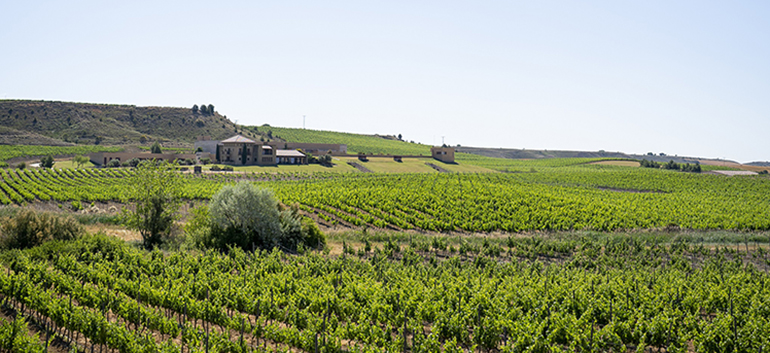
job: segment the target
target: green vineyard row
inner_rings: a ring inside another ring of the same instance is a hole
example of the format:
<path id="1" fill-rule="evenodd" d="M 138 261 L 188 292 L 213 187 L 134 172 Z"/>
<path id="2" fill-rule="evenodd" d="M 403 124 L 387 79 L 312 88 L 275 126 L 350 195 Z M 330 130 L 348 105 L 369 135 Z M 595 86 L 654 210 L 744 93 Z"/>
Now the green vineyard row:
<path id="1" fill-rule="evenodd" d="M 538 230 L 611 230 L 674 227 L 697 229 L 770 230 L 770 179 L 761 176 L 728 178 L 720 176 L 645 169 L 599 166 L 573 166 L 558 168 L 546 168 L 534 173 L 438 174 L 359 174 L 343 175 L 328 173 L 303 174 L 299 173 L 272 174 L 264 173 L 195 176 L 179 174 L 184 180 L 183 198 L 193 200 L 208 199 L 223 186 L 245 179 L 272 190 L 281 201 L 287 204 L 298 203 L 304 210 L 332 223 L 383 228 L 478 232 L 501 231 L 516 232 Z M 121 169 L 102 169 L 26 170 L 0 169 L 0 204 L 21 204 L 40 201 L 69 202 L 130 202 L 125 180 L 133 171 Z"/>
<path id="2" fill-rule="evenodd" d="M 127 352 L 164 351 L 194 351 L 243 352 L 283 346 L 310 352 L 380 352 L 384 351 L 439 352 L 484 351 L 527 352 L 624 351 L 646 347 L 664 348 L 669 352 L 685 352 L 694 348 L 697 352 L 758 351 L 770 343 L 770 285 L 767 273 L 767 251 L 754 245 L 754 251 L 726 248 L 712 250 L 697 243 L 676 243 L 666 246 L 628 238 L 604 242 L 582 239 L 560 242 L 517 239 L 483 245 L 483 249 L 458 256 L 412 243 L 405 246 L 388 241 L 384 250 L 377 247 L 360 256 L 325 257 L 317 254 L 290 256 L 277 251 L 249 253 L 232 249 L 230 253 L 142 252 L 118 241 L 96 236 L 65 245 L 54 243 L 35 249 L 4 254 L 8 269 L 0 272 L 0 293 L 54 321 L 58 325 L 83 334 L 94 343 Z"/>
<path id="3" fill-rule="evenodd" d="M 63 146 L 48 146 L 26 145 L 0 145 L 0 161 L 4 161 L 10 159 L 18 157 L 35 156 L 51 156 L 75 154 L 87 154 L 97 152 L 115 152 L 122 151 L 124 148 L 118 147 L 91 145 Z"/>

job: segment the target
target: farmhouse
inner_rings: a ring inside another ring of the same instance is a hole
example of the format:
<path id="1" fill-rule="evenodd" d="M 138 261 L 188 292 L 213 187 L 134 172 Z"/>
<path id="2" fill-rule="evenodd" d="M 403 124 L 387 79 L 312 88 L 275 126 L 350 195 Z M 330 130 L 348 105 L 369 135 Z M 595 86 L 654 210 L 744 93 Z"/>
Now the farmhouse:
<path id="1" fill-rule="evenodd" d="M 278 149 L 273 145 L 265 143 L 258 143 L 240 135 L 236 135 L 232 137 L 221 141 L 216 146 L 216 158 L 219 163 L 235 165 L 276 165 L 277 163 L 275 152 Z"/>
<path id="2" fill-rule="evenodd" d="M 195 143 L 195 148 L 215 155 L 217 163 L 236 165 L 246 165 L 273 166 L 279 164 L 307 164 L 308 160 L 306 154 L 298 150 L 300 146 L 315 150 L 340 150 L 340 145 L 318 144 L 299 144 L 276 142 L 258 142 L 245 137 L 241 135 L 236 135 L 227 139 L 220 141 L 200 140 Z"/>

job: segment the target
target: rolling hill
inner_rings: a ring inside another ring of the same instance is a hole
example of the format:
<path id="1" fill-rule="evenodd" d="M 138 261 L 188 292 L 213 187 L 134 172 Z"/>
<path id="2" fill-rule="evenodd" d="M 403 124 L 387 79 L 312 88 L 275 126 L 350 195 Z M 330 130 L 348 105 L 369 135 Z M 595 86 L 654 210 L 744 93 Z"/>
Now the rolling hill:
<path id="1" fill-rule="evenodd" d="M 314 143 L 346 144 L 348 149 L 348 153 L 385 154 L 420 155 L 429 155 L 431 146 L 427 145 L 402 141 L 393 136 L 371 135 L 329 131 L 278 127 L 264 125 L 262 126 L 256 126 L 244 127 L 245 130 L 253 132 L 265 137 L 291 142 Z"/>
<path id="2" fill-rule="evenodd" d="M 215 139 L 225 138 L 235 134 L 236 126 L 224 116 L 217 113 L 211 114 L 194 114 L 190 108 L 154 107 L 139 107 L 131 105 L 117 105 L 63 102 L 19 100 L 0 100 L 0 144 L 51 145 L 97 144 L 110 145 L 142 144 L 159 141 L 169 145 L 187 146 L 193 143 L 198 136 L 205 135 Z"/>

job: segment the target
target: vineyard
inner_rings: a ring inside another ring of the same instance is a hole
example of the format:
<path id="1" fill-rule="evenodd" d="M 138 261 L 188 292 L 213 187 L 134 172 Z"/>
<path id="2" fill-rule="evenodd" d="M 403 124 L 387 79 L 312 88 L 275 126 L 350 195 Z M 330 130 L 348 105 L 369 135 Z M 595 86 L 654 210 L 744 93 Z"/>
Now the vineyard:
<path id="1" fill-rule="evenodd" d="M 0 145 L 0 161 L 4 161 L 10 159 L 18 157 L 53 156 L 75 154 L 87 154 L 97 152 L 117 152 L 123 149 L 120 147 L 116 147 L 92 145 L 64 146 L 46 146 L 24 145 Z"/>
<path id="2" fill-rule="evenodd" d="M 560 239 L 518 238 L 484 240 L 482 244 L 425 236 L 402 242 L 392 239 L 377 243 L 364 238 L 366 247 L 346 247 L 346 254 L 334 258 L 316 254 L 292 256 L 277 252 L 185 253 L 144 252 L 105 236 L 90 236 L 71 243 L 50 242 L 36 249 L 3 253 L 4 269 L 0 270 L 0 300 L 6 311 L 42 328 L 38 342 L 32 342 L 19 323 L 0 325 L 0 338 L 10 336 L 11 324 L 27 348 L 21 352 L 37 351 L 54 337 L 83 351 L 160 352 L 260 352 L 268 351 L 345 352 L 525 352 L 626 351 L 664 348 L 668 352 L 759 352 L 770 343 L 770 282 L 766 249 L 755 243 L 707 246 L 698 239 L 639 240 L 628 236 L 597 237 L 590 235 Z M 767 235 L 752 239 L 767 244 Z"/>
<path id="3" fill-rule="evenodd" d="M 762 176 L 731 178 L 709 175 L 625 167 L 579 165 L 568 167 L 541 167 L 538 172 L 466 174 L 405 174 L 271 173 L 183 175 L 185 185 L 182 197 L 191 200 L 208 200 L 220 187 L 242 180 L 248 180 L 273 190 L 284 204 L 296 203 L 323 223 L 333 226 L 388 228 L 393 230 L 460 231 L 467 232 L 561 230 L 594 230 L 605 231 L 670 227 L 699 229 L 770 230 L 770 205 L 767 198 L 770 193 L 770 179 Z M 39 202 L 55 202 L 67 207 L 92 202 L 131 202 L 124 183 L 132 171 L 127 169 L 94 169 L 30 170 L 0 169 L 0 203 L 5 205 Z"/>
<path id="4" fill-rule="evenodd" d="M 338 132 L 328 131 L 287 128 L 267 126 L 257 126 L 249 129 L 255 129 L 261 133 L 271 132 L 272 136 L 291 142 L 319 143 L 340 144 L 346 144 L 348 153 L 356 153 L 420 155 L 430 155 L 430 146 L 426 145 L 382 138 L 377 136 Z"/>

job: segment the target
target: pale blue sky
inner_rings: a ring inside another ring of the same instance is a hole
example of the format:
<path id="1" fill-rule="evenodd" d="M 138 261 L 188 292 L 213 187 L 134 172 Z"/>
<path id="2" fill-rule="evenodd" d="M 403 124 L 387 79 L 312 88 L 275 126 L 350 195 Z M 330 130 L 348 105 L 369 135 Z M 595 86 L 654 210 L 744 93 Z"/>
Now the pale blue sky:
<path id="1" fill-rule="evenodd" d="M 770 2 L 662 1 L 530 1 L 526 2 L 388 1 L 248 1 L 238 2 L 80 1 L 54 2 L 1 0 L 0 97 L 143 105 L 186 106 L 212 102 L 218 111 L 241 124 L 301 127 L 304 114 L 309 128 L 365 133 L 403 134 L 405 139 L 438 144 L 445 135 L 447 144 L 492 147 L 649 152 L 734 159 L 744 162 L 770 159 Z"/>

